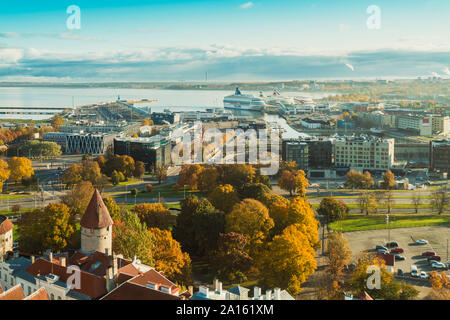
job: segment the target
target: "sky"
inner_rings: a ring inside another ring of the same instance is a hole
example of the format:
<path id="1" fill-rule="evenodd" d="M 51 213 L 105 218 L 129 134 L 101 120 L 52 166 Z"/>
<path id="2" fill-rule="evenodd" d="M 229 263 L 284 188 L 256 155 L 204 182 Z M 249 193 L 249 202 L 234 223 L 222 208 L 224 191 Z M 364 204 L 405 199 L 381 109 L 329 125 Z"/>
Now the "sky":
<path id="1" fill-rule="evenodd" d="M 207 72 L 209 81 L 229 81 L 374 78 L 412 78 L 428 76 L 450 77 L 450 1 L 434 0 L 357 0 L 317 0 L 257 0 L 251 1 L 227 0 L 217 1 L 103 0 L 57 0 L 24 1 L 0 2 L 0 81 L 203 81 Z M 80 10 L 80 29 L 68 28 L 67 21 L 73 17 L 73 11 L 67 12 L 68 7 L 76 5 Z"/>

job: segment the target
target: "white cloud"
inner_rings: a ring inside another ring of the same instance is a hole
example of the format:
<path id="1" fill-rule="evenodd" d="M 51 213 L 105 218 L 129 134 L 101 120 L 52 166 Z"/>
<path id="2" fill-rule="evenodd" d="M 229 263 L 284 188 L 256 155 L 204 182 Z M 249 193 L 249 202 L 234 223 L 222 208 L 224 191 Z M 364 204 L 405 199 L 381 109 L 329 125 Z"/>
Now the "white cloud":
<path id="1" fill-rule="evenodd" d="M 243 9 L 248 9 L 254 6 L 254 3 L 252 2 L 248 2 L 243 4 L 239 7 Z"/>
<path id="2" fill-rule="evenodd" d="M 346 66 L 353 71 L 354 71 L 354 69 L 353 65 L 349 64 L 350 63 L 345 63 Z"/>

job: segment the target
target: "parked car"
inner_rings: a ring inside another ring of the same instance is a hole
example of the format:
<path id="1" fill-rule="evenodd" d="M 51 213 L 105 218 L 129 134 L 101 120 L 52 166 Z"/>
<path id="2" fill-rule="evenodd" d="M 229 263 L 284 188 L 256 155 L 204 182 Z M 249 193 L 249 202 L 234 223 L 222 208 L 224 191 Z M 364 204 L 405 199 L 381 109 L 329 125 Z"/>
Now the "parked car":
<path id="1" fill-rule="evenodd" d="M 415 243 L 419 245 L 423 245 L 428 244 L 428 241 L 424 239 L 418 239 L 420 240 L 416 240 Z"/>
<path id="2" fill-rule="evenodd" d="M 430 265 L 434 268 L 439 269 L 447 269 L 447 265 L 443 263 L 439 262 L 434 262 Z"/>
<path id="3" fill-rule="evenodd" d="M 421 271 L 420 276 L 421 279 L 427 279 L 428 277 L 425 271 Z"/>
<path id="4" fill-rule="evenodd" d="M 425 251 L 427 252 L 423 252 L 422 255 L 423 256 L 425 256 L 426 258 L 426 256 L 430 257 L 432 256 L 436 256 L 436 252 L 432 251 Z"/>
<path id="5" fill-rule="evenodd" d="M 402 253 L 405 251 L 401 248 L 394 248 L 393 250 L 392 248 L 390 252 L 393 253 Z"/>
<path id="6" fill-rule="evenodd" d="M 427 259 L 429 263 L 431 261 L 436 261 L 440 262 L 441 261 L 441 257 L 439 256 L 431 256 L 433 257 L 430 257 Z"/>
<path id="7" fill-rule="evenodd" d="M 397 274 L 400 276 L 404 276 L 403 270 L 402 269 L 398 269 Z"/>
<path id="8" fill-rule="evenodd" d="M 381 254 L 389 254 L 389 251 L 384 249 L 377 249 L 377 252 Z"/>
<path id="9" fill-rule="evenodd" d="M 376 245 L 376 248 L 375 248 L 377 251 L 381 249 L 386 250 L 384 251 L 388 251 L 388 248 L 382 245 Z"/>
<path id="10" fill-rule="evenodd" d="M 396 261 L 402 261 L 406 259 L 404 256 L 400 255 L 394 255 L 395 262 Z"/>
<path id="11" fill-rule="evenodd" d="M 419 277 L 419 275 L 418 270 L 416 265 L 411 265 L 411 276 L 414 277 Z"/>
<path id="12" fill-rule="evenodd" d="M 397 242 L 390 242 L 386 244 L 386 247 L 389 248 L 397 248 L 399 246 Z"/>

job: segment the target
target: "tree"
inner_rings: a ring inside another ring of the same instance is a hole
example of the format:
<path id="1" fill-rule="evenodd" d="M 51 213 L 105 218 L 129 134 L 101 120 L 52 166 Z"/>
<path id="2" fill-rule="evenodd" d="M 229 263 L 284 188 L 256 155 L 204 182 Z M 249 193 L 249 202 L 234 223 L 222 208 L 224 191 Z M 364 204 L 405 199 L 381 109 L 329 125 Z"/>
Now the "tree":
<path id="1" fill-rule="evenodd" d="M 385 203 L 388 210 L 388 214 L 392 213 L 391 212 L 392 207 L 395 202 L 394 196 L 392 191 L 393 190 L 389 189 L 387 191 L 383 193 L 383 200 L 381 200 Z"/>
<path id="2" fill-rule="evenodd" d="M 179 175 L 179 178 L 177 183 L 177 187 L 180 188 L 184 188 L 184 186 L 189 186 L 193 190 L 198 190 L 198 183 L 199 176 L 203 170 L 203 167 L 197 164 L 192 164 L 194 165 L 182 165 Z"/>
<path id="3" fill-rule="evenodd" d="M 330 275 L 333 280 L 337 280 L 342 274 L 345 265 L 349 263 L 352 256 L 352 253 L 347 240 L 341 233 L 336 232 L 328 233 L 327 243 L 327 247 L 326 252 L 329 262 L 327 269 L 327 273 Z"/>
<path id="4" fill-rule="evenodd" d="M 100 167 L 97 161 L 84 160 L 80 163 L 74 164 L 62 173 L 62 182 L 70 186 L 74 185 L 82 181 L 89 181 L 93 186 L 97 186 L 102 180 L 102 176 L 101 172 Z"/>
<path id="5" fill-rule="evenodd" d="M 27 158 L 21 157 L 12 157 L 8 162 L 8 167 L 10 171 L 10 179 L 17 182 L 17 181 L 21 181 L 23 179 L 32 178 L 30 177 L 34 175 L 34 171 L 31 165 L 31 161 Z"/>
<path id="6" fill-rule="evenodd" d="M 420 205 L 422 202 L 421 193 L 419 192 L 415 192 L 411 199 L 411 200 L 414 206 L 415 212 L 416 213 L 418 213 L 418 208 L 419 210 Z"/>
<path id="7" fill-rule="evenodd" d="M 148 230 L 154 239 L 154 247 L 153 252 L 154 265 L 157 270 L 162 272 L 167 277 L 173 281 L 175 281 L 183 283 L 190 282 L 191 278 L 191 260 L 188 254 L 182 252 L 180 244 L 175 240 L 173 239 L 172 235 L 169 231 L 152 228 Z"/>
<path id="8" fill-rule="evenodd" d="M 146 187 L 146 192 L 151 193 L 153 189 L 153 185 L 151 184 L 147 184 Z"/>
<path id="9" fill-rule="evenodd" d="M 121 178 L 119 174 L 116 170 L 114 170 L 111 175 L 111 181 L 113 185 L 117 185 L 121 182 Z"/>
<path id="10" fill-rule="evenodd" d="M 271 192 L 270 188 L 265 184 L 261 183 L 247 183 L 240 188 L 239 192 L 239 196 L 241 199 L 250 198 L 260 201 L 263 199 L 266 194 L 270 194 Z"/>
<path id="11" fill-rule="evenodd" d="M 383 178 L 382 187 L 385 189 L 390 190 L 394 187 L 395 181 L 395 177 L 393 173 L 389 170 L 388 170 L 384 173 Z"/>
<path id="12" fill-rule="evenodd" d="M 114 220 L 113 237 L 113 252 L 120 252 L 126 259 L 132 259 L 135 255 L 142 263 L 150 266 L 154 266 L 154 259 L 152 253 L 154 249 L 154 239 L 151 233 L 147 229 L 146 225 L 141 222 L 137 214 L 131 212 L 127 212 L 123 215 L 121 220 Z"/>
<path id="13" fill-rule="evenodd" d="M 278 183 L 279 183 L 280 188 L 289 192 L 292 197 L 294 191 L 298 194 L 303 197 L 306 195 L 306 191 L 309 186 L 308 179 L 307 181 L 305 173 L 303 170 L 291 171 L 287 170 L 283 171 Z"/>
<path id="14" fill-rule="evenodd" d="M 169 210 L 165 208 L 162 204 L 158 203 L 143 203 L 134 206 L 132 211 L 137 214 L 141 221 L 146 224 L 150 228 L 158 228 L 162 230 L 168 230 L 174 223 L 172 216 Z"/>
<path id="15" fill-rule="evenodd" d="M 233 207 L 239 200 L 237 193 L 231 185 L 222 185 L 217 187 L 209 194 L 208 199 L 214 207 L 226 213 L 229 213 Z"/>
<path id="16" fill-rule="evenodd" d="M 3 186 L 4 181 L 8 180 L 9 176 L 10 176 L 10 171 L 8 165 L 9 164 L 5 161 L 0 159 L 0 192 L 2 192 Z"/>
<path id="17" fill-rule="evenodd" d="M 440 274 L 436 271 L 432 271 L 429 276 L 429 279 L 433 290 L 432 291 L 428 296 L 429 299 L 434 300 L 450 300 L 450 282 L 448 277 L 444 271 L 443 270 Z"/>
<path id="18" fill-rule="evenodd" d="M 61 146 L 60 146 L 54 142 L 41 141 L 35 140 L 31 140 L 23 143 L 23 144 L 20 150 L 23 155 L 30 155 L 35 156 L 39 155 L 41 156 L 54 158 L 59 156 L 62 154 L 61 150 Z"/>
<path id="19" fill-rule="evenodd" d="M 216 166 L 219 174 L 219 184 L 229 184 L 233 186 L 237 190 L 242 186 L 247 183 L 251 183 L 255 182 L 256 174 L 256 170 L 252 165 L 244 164 L 224 164 Z"/>
<path id="20" fill-rule="evenodd" d="M 362 181 L 363 187 L 369 189 L 373 187 L 374 185 L 375 184 L 369 171 L 367 171 L 363 174 L 363 178 Z"/>
<path id="21" fill-rule="evenodd" d="M 445 210 L 445 206 L 447 205 L 448 201 L 447 190 L 446 186 L 444 186 L 432 192 L 432 198 L 431 202 L 432 206 L 438 213 L 440 216 Z"/>
<path id="22" fill-rule="evenodd" d="M 375 256 L 369 255 L 365 255 L 357 261 L 355 270 L 352 275 L 350 283 L 351 290 L 354 295 L 359 297 L 364 295 L 366 291 L 373 299 L 392 300 L 410 300 L 416 298 L 419 292 L 411 285 L 403 284 L 395 280 L 393 275 L 388 271 L 383 260 Z M 370 275 L 367 271 L 369 266 L 376 266 L 380 271 L 380 287 L 371 289 L 367 288 L 367 280 Z"/>
<path id="23" fill-rule="evenodd" d="M 225 229 L 227 233 L 232 232 L 239 233 L 247 237 L 249 246 L 249 250 L 251 257 L 257 251 L 269 235 L 269 231 L 273 228 L 274 224 L 273 220 L 270 218 L 268 210 L 261 202 L 253 199 L 245 199 L 234 206 L 233 210 L 225 217 L 226 221 L 226 225 Z"/>
<path id="24" fill-rule="evenodd" d="M 56 130 L 59 130 L 60 126 L 62 126 L 64 124 L 64 120 L 62 116 L 58 114 L 52 118 L 51 123 L 52 127 Z"/>
<path id="25" fill-rule="evenodd" d="M 335 221 L 342 220 L 345 218 L 349 211 L 349 209 L 343 201 L 337 200 L 333 198 L 328 197 L 323 199 L 322 200 L 317 211 L 317 213 L 325 218 L 325 224 L 329 224 Z"/>
<path id="26" fill-rule="evenodd" d="M 155 171 L 155 176 L 157 177 L 159 185 L 161 182 L 166 180 L 167 179 L 168 171 L 168 166 L 166 165 L 157 165 Z"/>
<path id="27" fill-rule="evenodd" d="M 181 201 L 181 211 L 176 220 L 176 224 L 174 228 L 174 236 L 176 240 L 180 242 L 184 250 L 188 252 L 192 255 L 204 255 L 217 247 L 217 241 L 220 233 L 224 233 L 225 223 L 225 219 L 223 213 L 215 209 L 211 203 L 206 199 L 199 199 L 195 197 L 190 197 Z"/>
<path id="28" fill-rule="evenodd" d="M 110 197 L 104 197 L 103 200 L 104 203 L 109 212 L 112 219 L 115 220 L 120 220 L 121 218 L 121 211 L 120 206 L 116 203 L 114 199 Z"/>
<path id="29" fill-rule="evenodd" d="M 44 236 L 43 243 L 44 247 L 52 249 L 54 251 L 58 251 L 66 248 L 72 235 L 76 231 L 72 222 L 69 206 L 68 208 L 65 204 L 49 204 L 44 210 L 44 225 L 43 223 L 45 238 Z"/>
<path id="30" fill-rule="evenodd" d="M 216 168 L 214 167 L 207 167 L 200 171 L 198 175 L 198 190 L 205 193 L 215 189 L 218 185 L 218 179 L 219 175 Z"/>
<path id="31" fill-rule="evenodd" d="M 91 182 L 87 181 L 82 181 L 72 187 L 62 198 L 63 203 L 70 208 L 70 212 L 73 217 L 78 216 L 81 218 L 84 214 L 91 198 L 94 192 L 94 188 Z"/>
<path id="32" fill-rule="evenodd" d="M 285 289 L 293 295 L 298 294 L 301 290 L 301 284 L 305 282 L 310 275 L 313 274 L 317 267 L 315 257 L 315 252 L 313 248 L 310 244 L 306 235 L 302 233 L 296 225 L 291 225 L 284 230 L 280 235 L 275 236 L 273 240 L 264 251 L 260 266 L 261 285 L 271 288 L 276 287 Z"/>
<path id="33" fill-rule="evenodd" d="M 135 164 L 134 177 L 139 178 L 137 179 L 142 179 L 145 173 L 145 166 L 144 162 L 140 161 L 136 161 Z"/>
<path id="34" fill-rule="evenodd" d="M 244 235 L 232 232 L 224 234 L 222 232 L 219 236 L 217 250 L 211 254 L 211 264 L 219 277 L 228 281 L 240 283 L 247 280 L 247 274 L 252 265 L 253 259 L 249 254 L 247 245 L 248 243 L 247 239 Z"/>
<path id="35" fill-rule="evenodd" d="M 368 192 L 361 192 L 358 198 L 358 203 L 361 213 L 365 212 L 367 216 L 371 212 L 377 208 L 378 204 L 374 195 Z"/>
<path id="36" fill-rule="evenodd" d="M 119 156 L 121 155 L 114 155 L 112 158 L 107 160 L 107 168 L 106 175 L 110 174 L 115 170 L 119 171 L 117 172 L 122 172 L 126 178 L 128 178 L 132 177 L 135 171 L 135 162 L 133 158 L 129 156 L 125 155 Z"/>
<path id="37" fill-rule="evenodd" d="M 36 210 L 23 212 L 18 223 L 18 228 L 17 232 L 22 235 L 18 238 L 19 246 L 21 252 L 25 252 L 31 254 L 39 254 L 44 248 L 43 244 L 45 233 L 44 234 L 45 223 L 44 214 L 43 210 L 39 209 L 34 209 Z"/>

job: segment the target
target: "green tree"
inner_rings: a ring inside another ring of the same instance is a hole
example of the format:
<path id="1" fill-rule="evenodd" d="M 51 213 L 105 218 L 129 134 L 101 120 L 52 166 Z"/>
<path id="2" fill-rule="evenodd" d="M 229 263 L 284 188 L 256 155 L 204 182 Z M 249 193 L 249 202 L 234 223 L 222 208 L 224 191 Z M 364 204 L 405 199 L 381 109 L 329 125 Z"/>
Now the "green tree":
<path id="1" fill-rule="evenodd" d="M 73 217 L 76 216 L 82 217 L 84 214 L 91 198 L 94 192 L 94 188 L 91 183 L 92 182 L 86 181 L 82 181 L 72 187 L 62 198 L 62 202 L 70 208 L 70 212 Z"/>
<path id="2" fill-rule="evenodd" d="M 328 197 L 323 199 L 322 200 L 317 211 L 317 213 L 325 218 L 325 223 L 327 224 L 331 223 L 335 221 L 342 220 L 345 218 L 349 211 L 348 207 L 347 207 L 343 201 L 337 200 L 333 198 Z"/>
<path id="3" fill-rule="evenodd" d="M 112 219 L 115 220 L 120 220 L 121 218 L 121 211 L 120 206 L 116 203 L 114 199 L 110 197 L 104 197 L 103 200 L 104 203 L 109 212 Z"/>
<path id="4" fill-rule="evenodd" d="M 135 165 L 134 176 L 135 177 L 139 179 L 142 179 L 145 173 L 145 166 L 144 162 L 140 161 L 136 161 Z"/>
<path id="5" fill-rule="evenodd" d="M 211 263 L 216 273 L 220 278 L 228 281 L 241 283 L 247 280 L 247 275 L 253 262 L 253 258 L 248 253 L 247 239 L 244 235 L 232 232 L 224 234 L 222 232 L 219 236 L 217 250 L 210 255 L 211 259 Z"/>
<path id="6" fill-rule="evenodd" d="M 152 253 L 154 249 L 154 238 L 150 232 L 148 232 L 146 225 L 141 222 L 137 214 L 130 212 L 126 212 L 123 216 L 121 220 L 114 220 L 113 237 L 113 252 L 120 252 L 126 259 L 131 259 L 135 256 L 142 261 L 141 262 L 150 266 L 154 266 L 154 259 Z"/>

